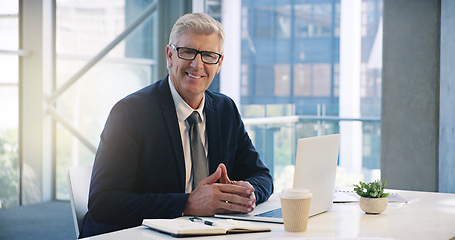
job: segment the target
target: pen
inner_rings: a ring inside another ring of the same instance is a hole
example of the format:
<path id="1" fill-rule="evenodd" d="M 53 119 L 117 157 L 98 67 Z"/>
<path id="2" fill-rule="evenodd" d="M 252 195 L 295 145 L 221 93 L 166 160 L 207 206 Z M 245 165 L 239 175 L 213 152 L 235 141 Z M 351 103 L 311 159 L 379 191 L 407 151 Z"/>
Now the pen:
<path id="1" fill-rule="evenodd" d="M 194 222 L 198 221 L 196 222 L 201 222 L 205 224 L 206 225 L 208 225 L 213 226 L 213 222 L 201 219 L 200 217 L 193 217 L 189 218 L 189 220 Z"/>

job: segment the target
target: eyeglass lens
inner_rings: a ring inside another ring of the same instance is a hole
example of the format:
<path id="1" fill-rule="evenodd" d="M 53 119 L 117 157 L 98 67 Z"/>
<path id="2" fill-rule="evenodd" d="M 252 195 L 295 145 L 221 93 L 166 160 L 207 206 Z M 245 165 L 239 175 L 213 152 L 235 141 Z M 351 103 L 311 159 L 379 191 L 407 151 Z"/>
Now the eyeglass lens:
<path id="1" fill-rule="evenodd" d="M 220 57 L 217 53 L 205 51 L 198 51 L 194 49 L 189 48 L 179 47 L 178 50 L 178 54 L 180 58 L 187 60 L 194 60 L 198 53 L 200 53 L 202 57 L 202 61 L 206 63 L 213 64 L 217 63 Z"/>

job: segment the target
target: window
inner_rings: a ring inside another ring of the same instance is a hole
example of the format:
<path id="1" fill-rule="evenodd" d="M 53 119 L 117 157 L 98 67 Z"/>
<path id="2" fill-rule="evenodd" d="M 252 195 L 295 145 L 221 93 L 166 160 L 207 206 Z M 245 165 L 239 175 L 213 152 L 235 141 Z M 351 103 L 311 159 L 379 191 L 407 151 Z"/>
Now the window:
<path id="1" fill-rule="evenodd" d="M 290 183 L 295 156 L 297 138 L 341 132 L 343 122 L 353 123 L 360 128 L 359 147 L 361 162 L 356 162 L 360 171 L 346 172 L 341 162 L 337 183 L 351 184 L 362 178 L 369 180 L 379 177 L 381 80 L 382 72 L 377 47 L 382 44 L 381 32 L 382 0 L 362 0 L 361 44 L 360 83 L 359 89 L 360 115 L 356 120 L 339 118 L 340 100 L 343 96 L 340 86 L 346 86 L 346 81 L 341 80 L 340 53 L 340 21 L 341 15 L 340 0 L 266 0 L 262 1 L 242 0 L 239 8 L 240 22 L 241 57 L 239 79 L 239 107 L 247 129 L 262 158 L 274 173 L 276 191 Z M 56 0 L 56 89 L 62 88 L 72 77 L 77 80 L 57 97 L 51 107 L 56 107 L 52 117 L 58 118 L 55 125 L 55 173 L 56 199 L 67 199 L 66 171 L 69 166 L 92 165 L 97 145 L 109 111 L 115 102 L 130 93 L 158 79 L 157 74 L 158 39 L 158 18 L 155 12 L 136 29 L 112 48 L 103 58 L 80 75 L 81 69 L 129 26 L 138 15 L 153 2 L 152 0 L 132 1 L 117 0 L 81 1 Z M 0 122 L 0 168 L 0 207 L 17 206 L 19 193 L 18 146 L 18 98 L 18 61 L 22 53 L 18 49 L 18 1 L 0 0 L 0 63 L 5 67 L 2 73 L 5 77 L 0 79 L 0 108 L 2 115 Z M 206 1 L 206 11 L 223 22 L 222 9 L 233 5 L 223 5 L 221 0 Z M 219 89 L 219 81 L 215 79 L 212 89 Z"/>
<path id="2" fill-rule="evenodd" d="M 302 96 L 311 96 L 311 91 L 312 87 L 311 79 L 312 73 L 311 66 L 308 64 L 295 64 L 294 67 L 294 84 L 293 88 L 294 94 L 296 96 L 304 97 Z"/>
<path id="3" fill-rule="evenodd" d="M 1 115 L 0 120 L 0 208 L 12 207 L 19 204 L 19 173 L 18 150 L 18 126 L 19 106 L 18 81 L 19 52 L 18 39 L 19 35 L 18 14 L 18 1 L 10 0 L 0 0 L 0 63 L 2 76 L 0 79 L 0 111 Z"/>
<path id="4" fill-rule="evenodd" d="M 332 22 L 333 18 L 332 13 L 333 1 L 297 1 L 293 7 L 295 16 L 295 36 L 298 38 L 309 38 L 330 37 L 333 33 L 332 28 L 333 30 Z"/>
<path id="5" fill-rule="evenodd" d="M 351 84 L 349 80 L 340 80 L 340 40 L 340 21 L 342 14 L 340 0 L 320 0 L 266 1 L 242 0 L 241 11 L 241 39 L 240 108 L 247 130 L 266 165 L 272 170 L 277 191 L 284 187 L 290 187 L 295 159 L 297 138 L 336 133 L 352 127 L 358 130 L 344 132 L 358 143 L 351 151 L 357 151 L 361 161 L 350 161 L 341 150 L 337 184 L 350 186 L 359 180 L 373 180 L 380 177 L 380 136 L 381 66 L 377 64 L 379 55 L 375 54 L 374 45 L 381 44 L 381 34 L 382 0 L 363 0 L 360 7 L 361 20 L 358 24 L 361 31 L 358 37 L 361 38 L 360 86 L 355 86 L 361 90 L 355 96 L 360 104 L 360 115 L 354 120 L 340 118 L 340 99 L 346 96 L 346 92 L 340 92 L 340 86 Z M 233 7 L 226 4 L 222 8 Z"/>
<path id="6" fill-rule="evenodd" d="M 114 47 L 102 60 L 98 62 L 84 74 L 56 100 L 56 108 L 58 113 L 80 136 L 76 137 L 73 131 L 60 121 L 56 127 L 56 199 L 69 199 L 66 181 L 66 169 L 72 166 L 83 166 L 93 164 L 96 148 L 103 128 L 110 110 L 117 101 L 129 94 L 151 83 L 156 71 L 156 14 L 153 14 L 128 36 Z M 149 5 L 151 1 L 127 1 L 121 0 L 81 1 L 69 1 L 57 0 L 56 19 L 56 51 L 57 55 L 56 70 L 57 88 L 61 86 L 72 77 L 97 54 L 101 51 L 126 29 L 133 20 Z"/>
<path id="7" fill-rule="evenodd" d="M 289 96 L 290 92 L 290 65 L 288 64 L 275 64 L 274 67 L 274 95 L 277 96 Z"/>

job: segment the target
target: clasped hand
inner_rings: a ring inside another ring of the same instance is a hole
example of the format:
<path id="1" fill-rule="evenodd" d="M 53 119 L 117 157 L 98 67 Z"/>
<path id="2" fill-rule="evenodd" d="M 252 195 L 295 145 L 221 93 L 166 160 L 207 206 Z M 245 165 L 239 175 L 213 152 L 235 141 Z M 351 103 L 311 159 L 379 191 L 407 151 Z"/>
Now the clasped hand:
<path id="1" fill-rule="evenodd" d="M 184 215 L 205 216 L 210 216 L 219 213 L 227 213 L 231 212 L 248 213 L 254 210 L 256 200 L 253 187 L 248 181 L 232 181 L 228 178 L 226 166 L 222 162 L 214 173 L 199 183 L 195 189 L 189 194 L 187 204 L 184 211 Z M 219 183 L 216 182 L 220 179 Z"/>

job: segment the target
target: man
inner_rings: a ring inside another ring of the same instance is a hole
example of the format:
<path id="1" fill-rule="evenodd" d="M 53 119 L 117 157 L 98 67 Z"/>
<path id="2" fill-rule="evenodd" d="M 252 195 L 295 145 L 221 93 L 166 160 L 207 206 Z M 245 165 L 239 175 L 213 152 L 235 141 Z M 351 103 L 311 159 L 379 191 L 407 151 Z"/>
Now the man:
<path id="1" fill-rule="evenodd" d="M 145 218 L 171 218 L 187 215 L 209 216 L 216 213 L 235 212 L 247 213 L 253 211 L 256 203 L 260 203 L 268 199 L 273 190 L 273 182 L 268 170 L 261 161 L 246 131 L 236 106 L 232 100 L 224 95 L 206 90 L 220 69 L 223 59 L 224 30 L 221 24 L 206 14 L 193 13 L 179 17 L 171 31 L 169 44 L 166 48 L 166 52 L 169 75 L 165 78 L 126 97 L 117 103 L 112 109 L 103 131 L 93 167 L 88 206 L 89 210 L 85 217 L 81 236 L 85 237 L 140 225 Z M 194 122 L 189 120 L 189 116 L 195 116 Z M 198 127 L 195 134 L 193 125 Z M 199 151 L 199 155 L 192 155 Z"/>

